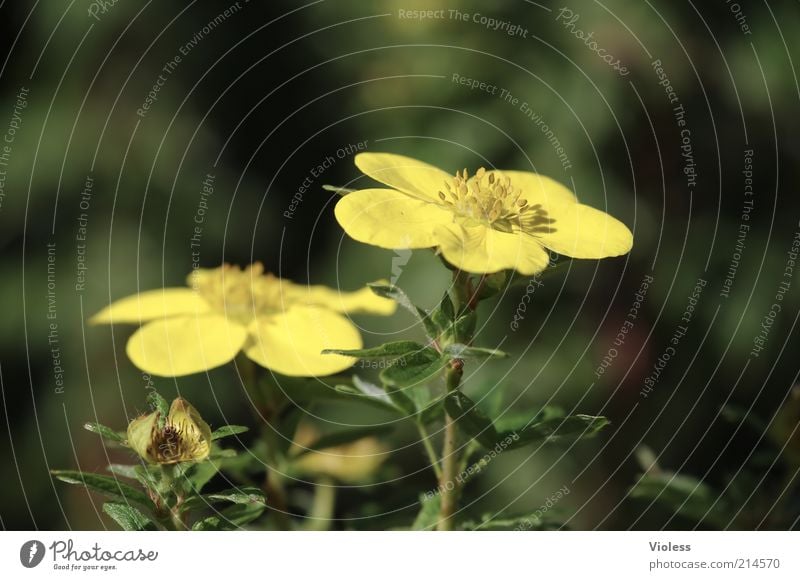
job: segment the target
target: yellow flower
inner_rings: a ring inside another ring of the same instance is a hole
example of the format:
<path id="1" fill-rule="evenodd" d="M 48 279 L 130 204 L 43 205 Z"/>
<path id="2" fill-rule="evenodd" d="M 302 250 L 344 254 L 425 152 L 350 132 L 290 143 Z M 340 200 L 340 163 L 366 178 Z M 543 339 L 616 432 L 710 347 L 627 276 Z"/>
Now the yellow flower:
<path id="1" fill-rule="evenodd" d="M 196 409 L 183 398 L 176 398 L 172 404 L 162 426 L 158 426 L 161 418 L 159 412 L 154 412 L 135 419 L 129 425 L 127 431 L 128 445 L 150 464 L 168 464 L 191 461 L 202 461 L 209 456 L 212 436 L 210 427 L 200 416 Z"/>
<path id="2" fill-rule="evenodd" d="M 136 366 L 151 374 L 161 376 L 181 376 L 208 370 L 229 362 L 241 351 L 254 362 L 278 373 L 291 376 L 322 376 L 339 372 L 351 366 L 355 359 L 336 355 L 322 355 L 321 351 L 328 348 L 357 349 L 363 345 L 359 330 L 342 313 L 362 312 L 385 315 L 393 313 L 396 307 L 395 302 L 377 296 L 368 288 L 344 293 L 322 286 L 303 286 L 263 273 L 263 265 L 256 263 L 244 269 L 228 265 L 215 269 L 197 269 L 187 279 L 190 288 L 167 288 L 142 292 L 113 303 L 90 319 L 92 324 L 115 323 L 145 323 L 127 342 L 127 355 Z"/>
<path id="3" fill-rule="evenodd" d="M 545 248 L 569 257 L 593 259 L 622 255 L 631 250 L 632 234 L 626 226 L 608 214 L 579 203 L 571 191 L 552 179 L 530 172 L 480 169 L 471 177 L 465 169 L 453 176 L 435 167 L 408 157 L 382 153 L 361 153 L 354 158 L 357 166 L 364 174 L 390 187 L 359 190 L 346 195 L 336 204 L 335 213 L 342 228 L 355 240 L 389 249 L 411 249 L 436 247 L 449 263 L 467 272 L 478 274 L 514 269 L 528 275 L 543 271 L 550 261 Z"/>
<path id="4" fill-rule="evenodd" d="M 365 481 L 374 473 L 387 457 L 388 449 L 374 437 L 366 437 L 353 442 L 323 449 L 301 452 L 317 439 L 318 433 L 314 428 L 306 424 L 301 424 L 296 433 L 290 454 L 296 457 L 293 461 L 294 468 L 303 474 L 313 477 L 330 477 L 346 483 L 352 484 Z"/>

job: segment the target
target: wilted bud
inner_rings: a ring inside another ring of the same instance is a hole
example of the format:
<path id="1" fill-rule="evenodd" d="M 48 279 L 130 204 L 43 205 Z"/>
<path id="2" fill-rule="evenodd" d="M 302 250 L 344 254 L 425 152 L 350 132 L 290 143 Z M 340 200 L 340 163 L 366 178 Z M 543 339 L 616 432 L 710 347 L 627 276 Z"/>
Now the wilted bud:
<path id="1" fill-rule="evenodd" d="M 183 398 L 177 398 L 172 403 L 165 421 L 161 424 L 161 413 L 154 412 L 136 419 L 129 424 L 127 432 L 128 445 L 150 464 L 168 464 L 192 461 L 201 461 L 209 457 L 211 441 L 211 430 L 207 423 L 202 419 L 196 409 Z"/>

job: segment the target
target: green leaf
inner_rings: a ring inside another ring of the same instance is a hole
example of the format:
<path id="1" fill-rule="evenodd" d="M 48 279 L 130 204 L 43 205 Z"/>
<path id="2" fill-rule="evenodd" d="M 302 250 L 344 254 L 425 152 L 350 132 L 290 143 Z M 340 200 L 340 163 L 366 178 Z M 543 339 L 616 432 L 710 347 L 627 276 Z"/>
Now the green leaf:
<path id="1" fill-rule="evenodd" d="M 506 432 L 499 435 L 500 440 L 508 436 L 517 438 L 514 442 L 508 446 L 508 449 L 515 449 L 536 442 L 542 441 L 553 442 L 571 439 L 580 439 L 593 437 L 601 430 L 611 423 L 607 418 L 600 416 L 592 416 L 580 414 L 561 418 L 554 418 L 531 424 L 511 433 Z"/>
<path id="2" fill-rule="evenodd" d="M 459 391 L 454 391 L 446 396 L 444 400 L 444 406 L 449 416 L 455 420 L 459 429 L 472 439 L 476 440 L 485 447 L 490 448 L 496 444 L 498 435 L 492 422 L 471 399 Z"/>
<path id="3" fill-rule="evenodd" d="M 84 426 L 85 429 L 93 433 L 97 434 L 104 439 L 117 443 L 124 444 L 126 443 L 126 436 L 124 433 L 120 433 L 99 423 L 86 423 Z"/>
<path id="4" fill-rule="evenodd" d="M 156 390 L 153 389 L 149 391 L 147 397 L 147 402 L 153 410 L 159 412 L 162 418 L 167 418 L 169 411 L 169 404 Z"/>
<path id="5" fill-rule="evenodd" d="M 412 526 L 412 530 L 429 530 L 434 529 L 439 520 L 439 514 L 441 506 L 441 502 L 439 494 L 433 497 L 427 497 L 426 494 L 420 494 L 420 504 L 421 508 Z"/>
<path id="6" fill-rule="evenodd" d="M 449 295 L 446 291 L 438 307 L 433 312 L 431 315 L 432 320 L 440 332 L 444 331 L 450 328 L 456 319 L 455 308 Z"/>
<path id="7" fill-rule="evenodd" d="M 733 518 L 724 501 L 717 501 L 719 494 L 707 484 L 691 476 L 680 475 L 670 472 L 643 475 L 631 489 L 630 496 L 634 498 L 649 500 L 654 500 L 672 513 L 677 513 L 684 517 L 697 522 L 702 520 L 720 529 L 730 524 Z"/>
<path id="8" fill-rule="evenodd" d="M 212 440 L 218 440 L 218 439 L 243 433 L 248 431 L 250 429 L 248 427 L 235 425 L 226 425 L 216 430 L 212 433 Z"/>
<path id="9" fill-rule="evenodd" d="M 342 187 L 325 184 L 321 186 L 323 190 L 335 193 L 344 196 L 357 190 L 354 189 L 346 188 Z"/>
<path id="10" fill-rule="evenodd" d="M 367 360 L 376 359 L 394 359 L 425 350 L 427 347 L 419 343 L 412 341 L 398 341 L 384 344 L 374 348 L 350 350 L 332 349 L 324 349 L 321 354 L 338 354 Z"/>
<path id="11" fill-rule="evenodd" d="M 224 501 L 239 504 L 250 504 L 255 503 L 266 504 L 266 499 L 263 493 L 259 488 L 253 487 L 245 487 L 237 489 L 231 489 L 212 494 L 208 494 L 203 497 L 213 501 Z"/>
<path id="12" fill-rule="evenodd" d="M 103 504 L 103 511 L 111 517 L 123 530 L 128 531 L 154 530 L 158 527 L 150 518 L 134 507 L 129 505 L 111 502 L 108 502 Z"/>
<path id="13" fill-rule="evenodd" d="M 433 348 L 426 348 L 420 351 L 401 357 L 391 366 L 383 370 L 380 374 L 381 381 L 388 385 L 398 387 L 406 387 L 422 385 L 443 369 L 448 362 L 447 357 L 441 357 Z"/>
<path id="14" fill-rule="evenodd" d="M 206 518 L 195 523 L 192 528 L 193 530 L 202 531 L 229 530 L 238 528 L 251 522 L 261 516 L 265 509 L 265 505 L 260 503 L 252 503 L 248 504 L 237 504 L 224 509 L 216 515 Z"/>
<path id="15" fill-rule="evenodd" d="M 487 514 L 482 517 L 481 521 L 466 521 L 459 525 L 459 529 L 472 531 L 476 530 L 485 531 L 514 531 L 543 530 L 556 530 L 563 529 L 563 524 L 552 521 L 535 514 L 513 516 L 506 518 L 497 518 L 491 514 Z"/>
<path id="16" fill-rule="evenodd" d="M 428 424 L 443 418 L 444 414 L 444 396 L 443 396 L 431 402 L 420 411 L 419 412 L 419 420 L 424 424 Z"/>
<path id="17" fill-rule="evenodd" d="M 367 285 L 374 293 L 382 297 L 394 300 L 399 305 L 408 311 L 423 324 L 427 335 L 432 341 L 440 334 L 438 328 L 428 313 L 424 310 L 414 305 L 402 289 L 396 286 L 377 283 L 371 283 Z"/>
<path id="18" fill-rule="evenodd" d="M 467 345 L 459 343 L 455 343 L 449 345 L 444 348 L 444 353 L 454 358 L 464 359 L 471 358 L 504 358 L 508 357 L 508 354 L 502 351 L 495 349 L 484 348 L 467 346 Z"/>
<path id="19" fill-rule="evenodd" d="M 469 312 L 457 318 L 450 328 L 443 332 L 443 337 L 445 342 L 460 342 L 469 341 L 474 334 L 477 323 L 477 317 L 475 312 Z"/>
<path id="20" fill-rule="evenodd" d="M 115 499 L 122 499 L 149 507 L 151 506 L 151 502 L 145 493 L 113 477 L 91 473 L 68 470 L 54 470 L 50 472 L 59 480 L 66 483 L 85 486 L 89 490 L 94 491 Z"/>
<path id="21" fill-rule="evenodd" d="M 327 434 L 322 436 L 297 454 L 296 458 L 312 451 L 317 451 L 353 442 L 366 437 L 383 435 L 393 430 L 392 425 L 376 425 L 374 426 L 368 426 L 358 427 Z"/>
<path id="22" fill-rule="evenodd" d="M 200 493 L 205 485 L 218 473 L 220 465 L 215 461 L 204 461 L 199 463 L 188 465 L 183 472 L 178 475 L 180 477 L 185 477 L 189 488 L 196 493 Z"/>

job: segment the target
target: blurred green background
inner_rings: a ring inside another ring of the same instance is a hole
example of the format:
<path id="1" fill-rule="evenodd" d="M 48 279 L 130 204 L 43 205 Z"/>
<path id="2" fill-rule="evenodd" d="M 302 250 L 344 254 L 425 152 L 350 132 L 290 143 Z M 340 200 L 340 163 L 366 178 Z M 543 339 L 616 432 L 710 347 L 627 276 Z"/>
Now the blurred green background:
<path id="1" fill-rule="evenodd" d="M 71 2 L 1 3 L 3 59 L 0 132 L 8 136 L 0 202 L 0 302 L 3 306 L 0 356 L 4 428 L 0 443 L 4 491 L 0 496 L 0 523 L 4 529 L 93 529 L 111 525 L 99 512 L 100 500 L 52 481 L 49 468 L 103 469 L 108 456 L 97 438 L 81 428 L 89 419 L 120 427 L 144 408 L 147 379 L 126 359 L 123 346 L 133 328 L 88 327 L 84 321 L 110 301 L 142 289 L 182 285 L 192 266 L 191 238 L 205 176 L 215 176 L 199 249 L 202 266 L 262 261 L 269 270 L 296 281 L 354 289 L 374 279 L 394 277 L 420 304 L 431 308 L 448 286 L 448 274 L 428 251 L 398 254 L 362 245 L 344 236 L 332 215 L 336 196 L 320 188 L 325 183 L 357 187 L 367 183 L 341 148 L 364 141 L 369 151 L 390 151 L 420 158 L 450 171 L 482 165 L 538 171 L 572 187 L 583 202 L 608 211 L 634 230 L 635 248 L 628 258 L 573 263 L 538 286 L 517 332 L 508 326 L 525 291 L 524 283 L 483 306 L 482 345 L 503 344 L 511 359 L 471 371 L 466 391 L 479 397 L 502 385 L 502 412 L 530 411 L 554 403 L 571 412 L 607 415 L 614 425 L 592 442 L 505 453 L 468 490 L 464 500 L 474 514 L 531 512 L 564 485 L 571 491 L 558 507 L 570 527 L 580 529 L 716 527 L 709 521 L 630 494 L 649 448 L 662 471 L 702 482 L 703 490 L 739 489 L 727 526 L 738 528 L 797 526 L 796 464 L 779 456 L 798 420 L 787 397 L 797 378 L 798 281 L 783 276 L 798 223 L 798 81 L 800 6 L 795 2 L 704 3 L 570 0 L 569 4 L 385 1 L 117 3 L 102 10 L 86 0 Z M 386 443 L 398 451 L 372 486 L 341 490 L 336 527 L 388 528 L 413 519 L 418 492 L 436 488 L 413 427 L 400 425 Z M 167 398 L 180 391 L 214 424 L 252 422 L 251 409 L 230 368 L 207 374 L 154 383 Z M 698 278 L 707 281 L 690 324 L 648 397 L 640 393 L 679 325 Z M 390 338 L 422 336 L 400 312 L 390 319 L 358 317 L 368 345 Z M 385 420 L 368 409 L 319 404 L 312 410 L 324 420 L 368 424 Z M 782 280 L 791 282 L 759 356 L 750 355 Z M 653 278 L 625 344 L 613 343 L 646 277 Z M 681 130 L 688 129 L 696 181 L 688 182 Z M 745 197 L 745 151 L 752 150 L 753 196 Z M 659 59 L 678 100 L 672 104 L 653 64 Z M 495 94 L 452 81 L 455 74 L 498 88 Z M 400 16 L 418 8 L 442 10 L 443 17 L 419 19 Z M 290 218 L 284 215 L 299 187 L 312 181 Z M 624 63 L 627 75 L 605 63 L 594 47 Z M 311 172 L 330 155 L 336 161 L 317 178 Z M 769 427 L 781 408 L 789 431 Z M 598 377 L 596 370 L 614 347 L 613 363 Z M 63 387 L 54 371 L 54 346 L 63 370 Z M 684 107 L 686 127 L 677 126 L 675 104 Z M 754 200 L 747 222 L 742 217 L 746 198 Z M 92 195 L 81 197 L 89 177 Z M 48 340 L 55 323 L 58 343 Z M 553 137 L 566 153 L 559 159 Z"/>

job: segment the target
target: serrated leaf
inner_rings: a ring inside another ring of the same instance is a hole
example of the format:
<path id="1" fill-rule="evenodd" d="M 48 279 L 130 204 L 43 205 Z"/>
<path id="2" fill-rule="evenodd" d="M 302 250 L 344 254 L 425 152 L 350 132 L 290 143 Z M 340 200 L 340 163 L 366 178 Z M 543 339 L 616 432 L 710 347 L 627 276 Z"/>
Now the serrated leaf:
<path id="1" fill-rule="evenodd" d="M 390 386 L 403 387 L 420 386 L 429 380 L 443 369 L 448 362 L 447 357 L 441 357 L 433 348 L 426 348 L 398 359 L 393 365 L 383 370 L 380 374 L 381 381 Z"/>
<path id="2" fill-rule="evenodd" d="M 50 472 L 60 481 L 74 485 L 81 485 L 92 491 L 97 492 L 109 497 L 117 499 L 122 499 L 140 504 L 144 506 L 150 507 L 151 503 L 148 497 L 144 492 L 129 485 L 113 477 L 91 473 L 68 470 L 55 470 Z"/>
<path id="3" fill-rule="evenodd" d="M 125 504 L 111 502 L 103 503 L 103 511 L 111 517 L 123 530 L 128 531 L 154 530 L 158 527 L 151 519 L 135 507 Z"/>
<path id="4" fill-rule="evenodd" d="M 117 443 L 124 444 L 126 443 L 126 437 L 124 433 L 117 432 L 110 428 L 96 422 L 94 423 L 86 423 L 83 427 L 87 430 L 98 435 L 104 439 Z"/>
<path id="5" fill-rule="evenodd" d="M 295 457 L 300 457 L 312 451 L 317 451 L 353 442 L 366 437 L 384 435 L 394 429 L 391 425 L 377 425 L 371 426 L 356 427 L 327 434 L 322 436 L 299 452 Z"/>
<path id="6" fill-rule="evenodd" d="M 251 487 L 244 487 L 246 488 L 232 489 L 223 491 L 216 493 L 204 495 L 204 497 L 213 501 L 225 501 L 237 504 L 249 504 L 258 503 L 266 505 L 266 499 L 263 493 L 259 488 Z"/>
<path id="7" fill-rule="evenodd" d="M 249 431 L 249 428 L 245 426 L 233 425 L 226 425 L 212 432 L 212 440 L 216 440 L 222 438 L 239 434 Z"/>
<path id="8" fill-rule="evenodd" d="M 497 349 L 493 349 L 467 346 L 461 343 L 455 343 L 447 346 L 443 349 L 444 354 L 451 356 L 453 358 L 465 359 L 472 358 L 507 358 L 508 354 Z"/>
<path id="9" fill-rule="evenodd" d="M 435 528 L 438 522 L 441 505 L 440 495 L 432 497 L 426 497 L 425 493 L 420 496 L 420 510 L 412 526 L 412 530 L 430 530 Z"/>
<path id="10" fill-rule="evenodd" d="M 251 522 L 261 516 L 265 509 L 265 504 L 252 503 L 250 504 L 237 504 L 224 509 L 216 515 L 206 518 L 195 523 L 191 529 L 201 531 L 229 530 L 238 528 Z"/>
<path id="11" fill-rule="evenodd" d="M 470 438 L 476 440 L 485 447 L 490 448 L 496 444 L 498 437 L 497 432 L 491 420 L 469 397 L 459 391 L 455 391 L 447 395 L 444 400 L 444 407 L 448 415 L 454 420 L 461 431 Z"/>
<path id="12" fill-rule="evenodd" d="M 541 441 L 553 442 L 569 439 L 580 439 L 593 437 L 601 430 L 610 424 L 607 418 L 600 416 L 592 416 L 580 414 L 566 417 L 549 419 L 528 425 L 511 433 L 506 432 L 499 435 L 501 439 L 509 436 L 516 437 L 515 441 L 509 445 L 507 449 L 516 449 L 525 445 Z"/>
<path id="13" fill-rule="evenodd" d="M 337 349 L 324 349 L 321 354 L 335 354 L 353 357 L 366 360 L 395 359 L 418 352 L 425 350 L 427 347 L 415 341 L 398 341 L 384 344 L 377 347 L 366 349 L 345 350 Z"/>

